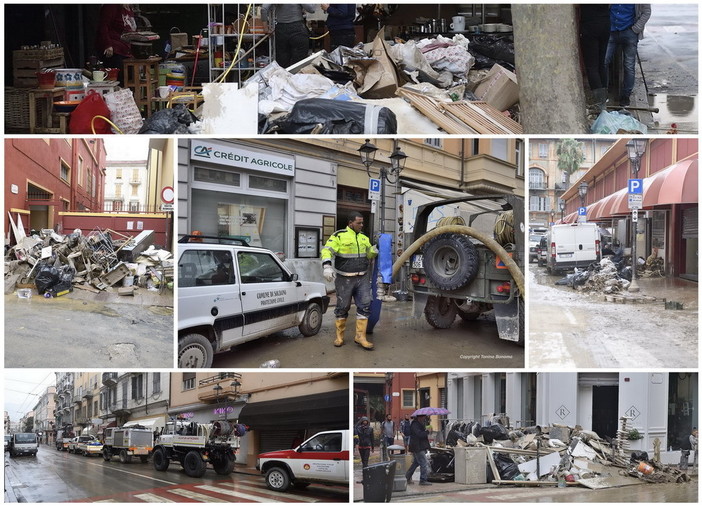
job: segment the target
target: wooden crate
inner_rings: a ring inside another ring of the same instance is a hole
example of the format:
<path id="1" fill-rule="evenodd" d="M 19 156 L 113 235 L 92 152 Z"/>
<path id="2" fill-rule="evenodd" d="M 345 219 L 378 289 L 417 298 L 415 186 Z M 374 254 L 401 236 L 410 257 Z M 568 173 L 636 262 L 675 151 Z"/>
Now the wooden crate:
<path id="1" fill-rule="evenodd" d="M 59 58 L 64 58 L 64 51 L 62 47 L 58 47 L 60 48 L 46 49 L 15 50 L 13 52 L 13 61 L 18 60 L 47 60 Z"/>
<path id="2" fill-rule="evenodd" d="M 62 68 L 66 65 L 63 56 L 58 57 L 60 58 L 38 60 L 40 59 L 17 59 L 13 61 L 13 83 L 14 87 L 35 88 L 39 85 L 35 74 L 42 69 L 47 68 Z"/>

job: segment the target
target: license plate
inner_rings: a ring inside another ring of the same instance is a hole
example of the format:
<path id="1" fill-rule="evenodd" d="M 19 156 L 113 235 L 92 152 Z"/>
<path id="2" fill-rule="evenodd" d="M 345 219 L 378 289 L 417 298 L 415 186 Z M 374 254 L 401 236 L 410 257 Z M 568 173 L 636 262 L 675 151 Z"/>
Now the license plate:
<path id="1" fill-rule="evenodd" d="M 559 257 L 562 258 L 571 258 L 572 256 L 573 255 L 569 253 L 567 254 L 559 254 Z"/>
<path id="2" fill-rule="evenodd" d="M 423 269 L 423 256 L 421 255 L 416 255 L 412 257 L 411 266 L 412 268 L 417 269 Z"/>

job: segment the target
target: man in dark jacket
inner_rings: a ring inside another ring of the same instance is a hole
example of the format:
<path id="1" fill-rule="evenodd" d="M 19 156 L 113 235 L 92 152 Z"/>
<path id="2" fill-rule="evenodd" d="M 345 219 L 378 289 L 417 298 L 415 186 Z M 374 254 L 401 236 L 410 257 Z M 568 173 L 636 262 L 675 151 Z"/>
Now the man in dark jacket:
<path id="1" fill-rule="evenodd" d="M 408 484 L 413 484 L 412 476 L 418 466 L 420 469 L 420 480 L 419 485 L 425 486 L 432 485 L 428 480 L 429 468 L 429 464 L 426 451 L 430 448 L 428 437 L 428 432 L 426 429 L 426 415 L 417 415 L 410 427 L 410 435 L 409 448 L 413 455 L 413 461 L 406 473 L 406 477 Z"/>
<path id="2" fill-rule="evenodd" d="M 364 416 L 360 420 L 358 424 L 355 428 L 354 437 L 355 445 L 357 446 L 363 467 L 367 467 L 370 453 L 374 451 L 373 434 L 373 430 L 370 426 L 368 418 Z"/>
<path id="3" fill-rule="evenodd" d="M 330 52 L 339 46 L 353 47 L 355 44 L 355 33 L 353 23 L 356 13 L 356 4 L 321 4 L 323 11 L 327 13 L 327 17 L 326 24 L 330 34 Z"/>

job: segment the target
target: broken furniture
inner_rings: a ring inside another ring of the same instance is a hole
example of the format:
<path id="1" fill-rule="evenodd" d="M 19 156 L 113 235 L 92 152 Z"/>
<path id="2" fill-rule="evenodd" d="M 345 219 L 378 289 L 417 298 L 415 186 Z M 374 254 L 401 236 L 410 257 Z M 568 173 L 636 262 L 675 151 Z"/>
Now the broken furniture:
<path id="1" fill-rule="evenodd" d="M 147 117 L 151 116 L 153 108 L 152 99 L 156 96 L 156 92 L 158 87 L 160 57 L 151 57 L 146 59 L 136 59 L 132 58 L 124 60 L 124 85 L 132 90 L 135 103 L 141 112 L 145 112 Z"/>
<path id="2" fill-rule="evenodd" d="M 65 88 L 61 87 L 45 89 L 38 88 L 28 91 L 29 109 L 29 134 L 40 133 L 63 134 L 67 133 L 65 120 L 63 120 L 57 129 L 54 125 L 54 102 L 56 99 L 63 100 L 65 93 Z"/>

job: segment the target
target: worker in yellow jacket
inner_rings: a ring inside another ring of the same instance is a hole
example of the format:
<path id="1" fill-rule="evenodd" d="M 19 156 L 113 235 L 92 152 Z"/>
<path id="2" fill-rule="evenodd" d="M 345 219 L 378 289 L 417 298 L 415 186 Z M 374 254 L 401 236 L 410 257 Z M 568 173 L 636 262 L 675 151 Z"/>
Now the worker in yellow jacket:
<path id="1" fill-rule="evenodd" d="M 329 282 L 335 279 L 335 284 L 337 299 L 335 311 L 336 321 L 336 338 L 333 344 L 338 347 L 344 345 L 344 333 L 352 296 L 357 309 L 355 342 L 367 350 L 372 350 L 374 346 L 367 340 L 366 333 L 371 301 L 370 260 L 377 256 L 378 250 L 362 232 L 364 221 L 363 216 L 358 213 L 352 213 L 348 218 L 348 225 L 346 229 L 340 230 L 331 235 L 321 253 L 324 278 Z M 331 266 L 334 259 L 334 267 Z"/>

